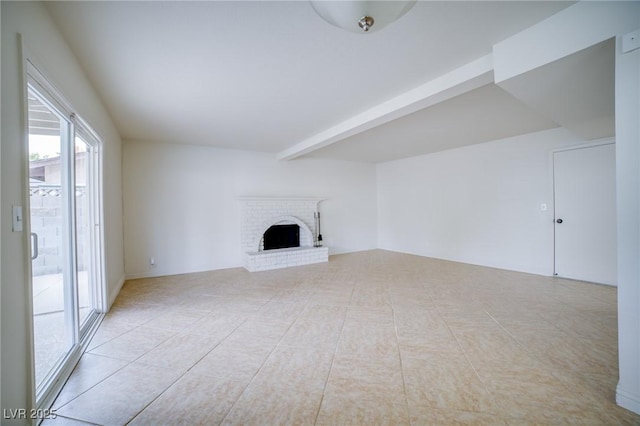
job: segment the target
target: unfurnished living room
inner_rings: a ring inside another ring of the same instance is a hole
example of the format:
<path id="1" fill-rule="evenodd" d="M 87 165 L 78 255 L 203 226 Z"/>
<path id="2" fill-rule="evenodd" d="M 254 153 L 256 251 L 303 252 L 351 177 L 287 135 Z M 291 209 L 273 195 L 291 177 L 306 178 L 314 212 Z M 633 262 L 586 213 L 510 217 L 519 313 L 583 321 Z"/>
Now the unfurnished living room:
<path id="1" fill-rule="evenodd" d="M 2 35 L 0 341 L 2 424 L 83 425 L 364 425 L 537 424 L 640 425 L 640 2 L 636 1 L 261 1 L 1 1 Z"/>

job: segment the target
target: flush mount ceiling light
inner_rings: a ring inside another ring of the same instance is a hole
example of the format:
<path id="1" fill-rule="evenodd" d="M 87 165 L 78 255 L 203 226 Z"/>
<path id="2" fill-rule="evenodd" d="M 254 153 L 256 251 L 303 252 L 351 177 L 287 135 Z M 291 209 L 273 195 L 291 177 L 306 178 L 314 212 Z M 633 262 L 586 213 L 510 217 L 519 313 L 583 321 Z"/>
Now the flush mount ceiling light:
<path id="1" fill-rule="evenodd" d="M 359 33 L 365 33 L 378 31 L 402 16 L 415 5 L 416 0 L 376 1 L 354 0 L 356 1 L 334 1 L 312 0 L 310 2 L 313 8 L 323 19 L 331 24 L 349 31 Z"/>

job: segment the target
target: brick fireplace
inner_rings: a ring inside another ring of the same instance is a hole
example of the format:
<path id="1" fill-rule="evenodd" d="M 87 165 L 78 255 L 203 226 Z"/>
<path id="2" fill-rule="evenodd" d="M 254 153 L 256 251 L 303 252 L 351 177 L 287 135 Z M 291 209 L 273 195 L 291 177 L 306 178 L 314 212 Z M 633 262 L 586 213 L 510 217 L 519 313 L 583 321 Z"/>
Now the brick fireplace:
<path id="1" fill-rule="evenodd" d="M 241 244 L 243 252 L 244 267 L 251 272 L 268 270 L 324 262 L 328 261 L 328 247 L 317 247 L 314 213 L 318 211 L 319 203 L 323 200 L 316 198 L 255 197 L 244 197 L 240 199 L 241 205 Z M 264 234 L 273 226 L 279 225 L 297 225 L 299 229 L 299 246 L 268 250 L 264 250 Z"/>

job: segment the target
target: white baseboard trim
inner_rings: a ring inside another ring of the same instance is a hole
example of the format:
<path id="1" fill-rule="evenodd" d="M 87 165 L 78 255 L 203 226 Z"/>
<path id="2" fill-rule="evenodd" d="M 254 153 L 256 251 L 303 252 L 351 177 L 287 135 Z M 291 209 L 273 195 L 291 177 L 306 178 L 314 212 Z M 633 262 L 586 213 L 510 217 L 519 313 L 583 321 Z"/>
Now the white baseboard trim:
<path id="1" fill-rule="evenodd" d="M 151 278 L 160 276 L 164 276 L 159 274 L 145 273 L 135 273 L 133 274 L 127 274 L 125 277 L 126 280 L 131 280 L 147 278 Z"/>
<path id="2" fill-rule="evenodd" d="M 637 414 L 640 414 L 640 395 L 632 394 L 620 389 L 619 384 L 616 390 L 616 403 L 620 406 Z"/>
<path id="3" fill-rule="evenodd" d="M 443 256 L 435 254 L 424 253 L 416 250 L 412 251 L 403 250 L 395 248 L 382 247 L 378 247 L 379 250 L 412 255 L 427 258 L 476 266 L 478 266 L 495 269 L 522 273 L 549 277 L 553 277 L 553 269 L 543 270 L 525 268 L 515 265 L 508 265 L 486 262 L 481 262 L 476 260 Z"/>
<path id="4" fill-rule="evenodd" d="M 133 280 L 138 279 L 159 277 L 170 276 L 194 273 L 206 272 L 226 269 L 241 268 L 243 267 L 242 264 L 237 264 L 222 265 L 208 266 L 189 269 L 183 270 L 164 270 L 162 269 L 149 271 L 140 273 L 126 274 L 125 277 L 126 280 Z"/>
<path id="5" fill-rule="evenodd" d="M 115 287 L 110 290 L 108 297 L 108 303 L 107 310 L 108 312 L 111 308 L 111 307 L 115 301 L 124 283 L 126 278 L 124 274 L 123 274 L 118 281 Z"/>

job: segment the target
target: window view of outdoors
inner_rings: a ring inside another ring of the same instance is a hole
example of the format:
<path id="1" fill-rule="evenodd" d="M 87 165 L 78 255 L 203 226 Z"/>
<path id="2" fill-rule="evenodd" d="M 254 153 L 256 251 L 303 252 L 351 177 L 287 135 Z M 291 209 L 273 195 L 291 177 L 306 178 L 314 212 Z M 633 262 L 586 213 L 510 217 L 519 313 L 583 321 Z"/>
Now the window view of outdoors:
<path id="1" fill-rule="evenodd" d="M 61 182 L 62 163 L 61 161 L 62 143 L 60 128 L 60 119 L 44 104 L 30 94 L 29 99 L 29 172 L 31 236 L 32 240 L 32 269 L 35 365 L 36 385 L 40 386 L 49 374 L 62 360 L 73 344 L 72 339 L 67 334 L 65 319 L 65 270 L 64 259 L 66 258 L 63 237 L 64 232 L 63 228 L 64 200 L 68 195 L 63 193 Z"/>
<path id="2" fill-rule="evenodd" d="M 52 374 L 74 344 L 74 332 L 70 318 L 75 310 L 72 289 L 76 288 L 79 322 L 81 326 L 93 310 L 91 279 L 91 206 L 87 183 L 90 176 L 89 146 L 80 138 L 76 136 L 73 157 L 65 150 L 60 128 L 60 120 L 51 109 L 30 92 L 29 101 L 29 173 L 31 230 L 35 361 L 36 384 L 39 386 Z M 75 197 L 75 257 L 77 270 L 71 273 L 69 259 L 73 259 L 67 236 L 70 235 L 70 212 L 68 208 L 69 196 Z M 74 182 L 69 181 L 69 166 L 72 161 L 75 166 Z M 66 188 L 73 188 L 71 195 Z"/>

